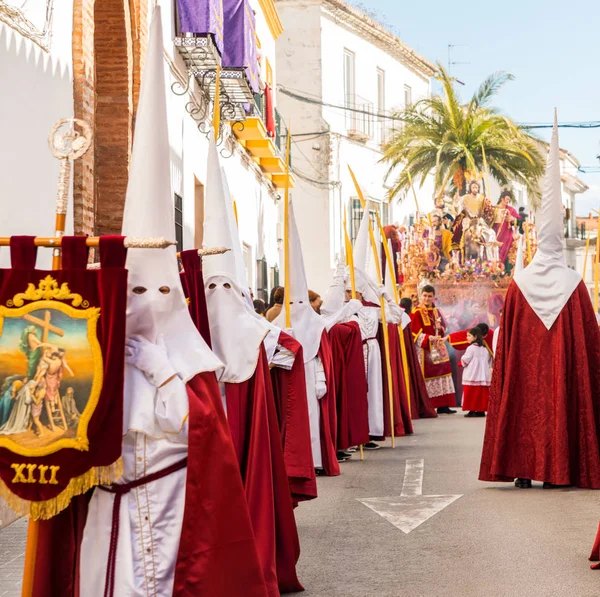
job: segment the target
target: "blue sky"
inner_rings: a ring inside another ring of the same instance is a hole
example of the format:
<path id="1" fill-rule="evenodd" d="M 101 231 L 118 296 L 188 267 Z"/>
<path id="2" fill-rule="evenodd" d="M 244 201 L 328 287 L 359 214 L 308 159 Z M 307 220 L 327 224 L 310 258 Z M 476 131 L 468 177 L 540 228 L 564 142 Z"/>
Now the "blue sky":
<path id="1" fill-rule="evenodd" d="M 467 84 L 461 88 L 461 95 L 466 98 L 486 76 L 495 71 L 504 70 L 514 75 L 516 80 L 507 84 L 497 98 L 496 105 L 518 122 L 551 122 L 554 107 L 558 107 L 559 121 L 600 120 L 600 2 L 596 0 L 508 0 L 497 2 L 431 0 L 427 1 L 385 0 L 349 0 L 353 5 L 376 12 L 381 22 L 389 24 L 403 40 L 430 60 L 448 63 L 448 44 L 465 44 L 452 50 L 452 61 L 470 63 L 451 66 L 452 74 Z M 560 130 L 560 145 L 576 156 L 583 166 L 600 166 L 596 157 L 600 152 L 600 130 Z M 600 174 L 578 174 L 591 188 L 579 201 L 578 212 L 585 214 L 590 206 L 597 208 L 600 203 Z M 541 131 L 540 136 L 549 139 L 549 134 Z"/>

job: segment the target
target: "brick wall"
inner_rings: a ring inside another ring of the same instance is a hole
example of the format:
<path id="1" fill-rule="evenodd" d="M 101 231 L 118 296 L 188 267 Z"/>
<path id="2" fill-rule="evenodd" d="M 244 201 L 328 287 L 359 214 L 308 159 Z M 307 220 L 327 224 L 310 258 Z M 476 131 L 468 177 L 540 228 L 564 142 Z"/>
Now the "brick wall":
<path id="1" fill-rule="evenodd" d="M 74 109 L 76 117 L 86 120 L 93 127 L 94 137 L 92 149 L 75 165 L 74 180 L 74 216 L 76 233 L 99 234 L 112 234 L 120 232 L 127 184 L 133 133 L 134 112 L 139 95 L 140 76 L 147 45 L 148 0 L 74 0 L 73 62 L 74 80 Z"/>
<path id="2" fill-rule="evenodd" d="M 94 0 L 75 0 L 73 11 L 73 65 L 74 113 L 75 117 L 88 122 L 93 130 L 95 125 L 94 72 L 94 59 L 93 55 L 94 41 Z M 75 162 L 73 176 L 74 224 L 75 234 L 84 234 L 93 235 L 95 231 L 94 218 L 95 209 L 94 186 L 94 142 L 83 157 Z"/>

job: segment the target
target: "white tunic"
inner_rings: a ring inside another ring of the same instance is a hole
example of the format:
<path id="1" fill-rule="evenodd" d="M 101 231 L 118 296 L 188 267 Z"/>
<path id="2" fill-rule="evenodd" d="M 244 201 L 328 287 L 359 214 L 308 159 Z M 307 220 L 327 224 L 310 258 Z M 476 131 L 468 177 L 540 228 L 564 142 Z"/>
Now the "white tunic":
<path id="1" fill-rule="evenodd" d="M 492 366 L 492 357 L 487 347 L 470 344 L 461 359 L 464 370 L 462 379 L 463 385 L 472 386 L 490 386 L 491 382 Z"/>
<path id="2" fill-rule="evenodd" d="M 315 357 L 305 364 L 305 372 L 309 420 L 312 452 L 314 468 L 322 468 L 321 431 L 321 416 L 319 400 L 326 394 L 327 390 L 326 380 L 323 365 L 319 357 Z"/>
<path id="3" fill-rule="evenodd" d="M 380 309 L 375 307 L 363 307 L 356 316 L 360 328 L 364 354 L 368 386 L 368 405 L 369 435 L 380 437 L 384 435 L 383 388 L 382 369 L 382 357 L 377 337 L 380 315 Z"/>
<path id="4" fill-rule="evenodd" d="M 118 544 L 115 577 L 115 597 L 171 597 L 185 503 L 186 469 L 184 468 L 163 478 L 138 487 L 123 495 L 120 508 Z M 133 481 L 159 471 L 184 459 L 187 455 L 187 419 L 189 408 L 186 386 L 177 378 L 155 392 L 155 400 L 137 410 L 123 439 L 123 460 L 124 474 L 120 483 Z M 82 544 L 80 583 L 84 597 L 103 597 L 111 531 L 112 512 L 115 495 L 97 488 L 90 503 Z M 126 375 L 133 373 L 137 378 L 137 373 L 128 365 Z"/>

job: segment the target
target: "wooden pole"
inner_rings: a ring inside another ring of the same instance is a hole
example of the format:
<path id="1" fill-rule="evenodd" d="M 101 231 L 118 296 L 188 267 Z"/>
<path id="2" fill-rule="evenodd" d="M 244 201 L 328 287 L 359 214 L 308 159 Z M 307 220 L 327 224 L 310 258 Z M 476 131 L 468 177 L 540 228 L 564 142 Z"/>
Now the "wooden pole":
<path id="1" fill-rule="evenodd" d="M 386 240 L 385 234 L 379 214 L 376 214 L 376 218 L 378 223 L 386 257 L 386 261 L 388 265 L 388 274 L 393 282 L 394 299 L 397 305 L 399 303 L 399 296 L 396 281 L 396 273 L 393 265 L 392 258 Z M 401 351 L 403 370 L 406 390 L 409 408 L 409 413 L 412 417 L 411 406 L 410 380 L 405 341 L 403 331 L 402 324 L 397 325 L 398 329 Z"/>
<path id="2" fill-rule="evenodd" d="M 346 262 L 349 267 L 350 271 L 351 293 L 352 299 L 356 299 L 356 293 L 355 274 L 354 265 L 353 250 L 350 238 L 348 234 L 347 228 L 347 224 L 346 213 L 344 213 L 343 221 L 344 233 L 345 244 Z"/>
<path id="3" fill-rule="evenodd" d="M 392 448 L 395 448 L 394 418 L 393 387 L 393 378 L 391 364 L 389 337 L 385 312 L 385 300 L 383 296 L 380 297 L 381 318 L 381 322 L 383 330 L 386 368 L 388 383 L 388 393 L 390 413 L 390 420 Z M 375 262 L 378 282 L 380 286 L 382 283 L 382 275 L 380 258 L 376 243 L 372 225 L 369 227 L 369 234 Z M 349 170 L 363 209 L 367 206 L 366 202 L 359 184 L 350 166 L 347 166 Z"/>
<path id="4" fill-rule="evenodd" d="M 154 238 L 150 237 L 146 238 L 126 237 L 124 242 L 125 248 L 151 248 L 162 249 L 176 245 L 176 242 L 168 240 L 164 238 Z M 61 246 L 62 242 L 62 237 L 35 237 L 34 241 L 34 245 L 40 247 L 56 248 Z M 99 247 L 100 237 L 86 237 L 86 245 L 89 247 Z M 11 237 L 0 237 L 0 246 L 10 246 Z"/>
<path id="5" fill-rule="evenodd" d="M 355 274 L 353 252 L 352 244 L 347 229 L 347 223 L 346 210 L 344 210 L 343 223 L 346 259 L 346 263 L 350 270 L 351 295 L 352 300 L 357 298 L 356 293 Z M 364 451 L 363 446 L 361 443 L 359 447 L 360 455 L 360 461 L 364 460 Z"/>
<path id="6" fill-rule="evenodd" d="M 213 130 L 215 143 L 217 142 L 219 136 L 220 122 L 220 84 L 221 66 L 217 65 L 216 73 L 215 88 L 215 98 L 213 104 L 213 117 L 212 121 L 214 132 Z"/>
<path id="7" fill-rule="evenodd" d="M 530 224 L 528 223 L 524 223 L 525 234 L 526 238 L 526 242 L 527 256 L 528 264 L 531 263 L 532 256 L 531 253 L 531 249 L 530 228 Z"/>
<path id="8" fill-rule="evenodd" d="M 599 304 L 599 295 L 600 273 L 600 228 L 597 227 L 596 248 L 596 254 L 594 262 L 595 263 L 594 272 L 594 305 L 595 313 L 598 314 Z M 600 211 L 596 210 L 591 210 L 598 215 L 598 221 L 600 224 Z"/>
<path id="9" fill-rule="evenodd" d="M 412 178 L 410 172 L 411 171 L 407 171 L 407 174 L 414 198 L 416 207 L 417 221 L 419 220 L 419 213 L 420 213 L 418 201 Z"/>
<path id="10" fill-rule="evenodd" d="M 290 293 L 290 270 L 289 247 L 289 174 L 290 152 L 290 145 L 291 139 L 289 127 L 288 126 L 286 148 L 286 178 L 284 200 L 284 302 L 286 326 L 288 330 L 291 326 Z"/>

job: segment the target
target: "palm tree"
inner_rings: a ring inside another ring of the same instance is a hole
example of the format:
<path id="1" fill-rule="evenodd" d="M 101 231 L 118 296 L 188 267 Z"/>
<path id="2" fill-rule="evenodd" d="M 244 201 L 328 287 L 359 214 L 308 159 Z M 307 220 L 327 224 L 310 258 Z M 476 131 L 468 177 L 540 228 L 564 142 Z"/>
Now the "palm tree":
<path id="1" fill-rule="evenodd" d="M 460 104 L 452 79 L 442 65 L 438 62 L 439 78 L 443 87 L 443 94 L 421 100 L 394 116 L 403 123 L 400 128 L 394 131 L 392 139 L 384 146 L 384 161 L 389 163 L 388 178 L 399 167 L 403 168 L 389 192 L 389 199 L 410 188 L 412 180 L 422 185 L 429 173 L 434 173 L 436 190 L 441 193 L 452 179 L 451 187 L 462 192 L 466 175 L 485 171 L 486 160 L 490 176 L 494 178 L 503 186 L 515 181 L 523 183 L 534 201 L 540 194 L 538 180 L 543 172 L 545 160 L 540 150 L 541 142 L 490 105 L 492 98 L 506 82 L 513 80 L 513 76 L 502 72 L 493 74 L 484 81 L 467 104 Z"/>

